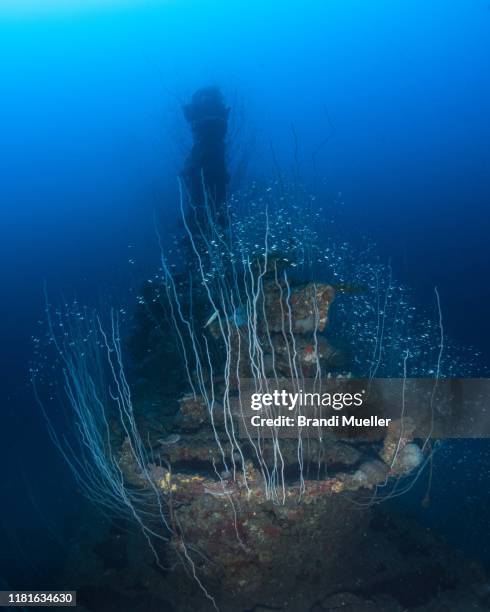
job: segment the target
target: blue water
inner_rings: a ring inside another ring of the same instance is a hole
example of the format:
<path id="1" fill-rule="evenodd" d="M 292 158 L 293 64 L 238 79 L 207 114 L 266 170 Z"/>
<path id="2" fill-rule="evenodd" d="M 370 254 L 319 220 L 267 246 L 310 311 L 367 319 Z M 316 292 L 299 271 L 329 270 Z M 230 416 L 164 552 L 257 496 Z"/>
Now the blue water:
<path id="1" fill-rule="evenodd" d="M 42 576 L 69 545 L 72 519 L 80 502 L 69 473 L 51 445 L 28 383 L 28 368 L 43 312 L 43 283 L 53 295 L 67 295 L 91 303 L 131 303 L 137 286 L 157 265 L 158 251 L 153 228 L 154 209 L 170 223 L 177 217 L 177 178 L 190 142 L 180 107 L 197 87 L 218 84 L 239 117 L 237 138 L 251 161 L 243 181 L 271 176 L 275 170 L 271 150 L 285 173 L 298 172 L 304 182 L 328 201 L 338 200 L 344 226 L 353 241 L 365 234 L 375 241 L 382 259 L 391 261 L 398 279 L 412 287 L 418 303 L 433 308 L 433 286 L 440 291 L 446 332 L 455 342 L 479 352 L 480 375 L 490 366 L 489 270 L 490 198 L 490 6 L 483 0 L 376 2 L 341 0 L 238 1 L 94 2 L 86 4 L 17 1 L 0 5 L 0 83 L 1 147 L 0 259 L 2 271 L 0 318 L 2 395 L 1 412 L 2 489 L 0 574 L 10 584 L 26 566 L 31 577 Z M 489 562 L 488 545 L 481 542 L 488 502 L 488 448 L 482 443 L 453 450 L 451 471 L 438 470 L 441 502 L 422 517 L 456 545 Z M 450 500 L 467 494 L 468 503 L 458 512 Z M 473 529 L 459 527 L 463 516 L 472 516 Z"/>

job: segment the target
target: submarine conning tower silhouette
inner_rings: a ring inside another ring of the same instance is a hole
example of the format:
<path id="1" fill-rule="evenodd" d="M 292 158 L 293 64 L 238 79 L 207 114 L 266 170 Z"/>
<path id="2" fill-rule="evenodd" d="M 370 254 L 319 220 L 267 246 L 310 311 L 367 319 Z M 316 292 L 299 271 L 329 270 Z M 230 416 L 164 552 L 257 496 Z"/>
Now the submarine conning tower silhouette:
<path id="1" fill-rule="evenodd" d="M 224 204 L 226 200 L 229 177 L 226 165 L 226 137 L 228 125 L 229 109 L 225 104 L 222 93 L 218 87 L 211 86 L 198 89 L 193 95 L 190 102 L 183 107 L 184 116 L 190 126 L 193 139 L 193 145 L 184 165 L 182 176 L 191 204 L 195 211 L 195 221 L 205 225 L 208 221 L 208 214 L 204 207 L 207 202 L 212 221 L 224 227 Z"/>

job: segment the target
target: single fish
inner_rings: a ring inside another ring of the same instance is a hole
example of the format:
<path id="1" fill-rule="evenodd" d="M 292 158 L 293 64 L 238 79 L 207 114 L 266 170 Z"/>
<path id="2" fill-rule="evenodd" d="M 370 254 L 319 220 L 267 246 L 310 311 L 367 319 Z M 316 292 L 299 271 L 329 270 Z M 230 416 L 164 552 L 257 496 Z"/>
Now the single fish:
<path id="1" fill-rule="evenodd" d="M 353 294 L 357 294 L 365 292 L 367 289 L 360 285 L 344 283 L 340 283 L 338 284 L 332 285 L 336 292 L 340 293 Z"/>
<path id="2" fill-rule="evenodd" d="M 178 443 L 180 440 L 180 435 L 178 434 L 171 434 L 165 438 L 158 439 L 157 441 L 160 445 L 165 446 L 172 445 Z"/>

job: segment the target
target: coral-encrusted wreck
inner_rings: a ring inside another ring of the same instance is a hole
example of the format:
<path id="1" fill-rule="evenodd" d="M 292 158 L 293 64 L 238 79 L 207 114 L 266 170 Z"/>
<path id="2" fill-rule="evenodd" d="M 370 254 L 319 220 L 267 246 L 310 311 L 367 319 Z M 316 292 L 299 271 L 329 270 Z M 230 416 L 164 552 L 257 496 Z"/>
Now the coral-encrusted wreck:
<path id="1" fill-rule="evenodd" d="M 326 374 L 335 352 L 323 335 L 336 291 L 329 285 L 313 282 L 292 287 L 275 279 L 266 279 L 255 314 L 248 309 L 246 316 L 236 315 L 232 325 L 215 316 L 206 326 L 218 348 L 223 342 L 227 345 L 228 377 L 217 377 L 218 367 L 214 368 L 213 401 L 197 393 L 181 395 L 178 412 L 165 433 L 147 426 L 152 458 L 150 470 L 152 480 L 167 501 L 173 529 L 170 546 L 177 556 L 184 546 L 192 550 L 193 568 L 221 610 L 244 610 L 256 603 L 280 610 L 289 602 L 293 609 L 307 609 L 319 580 L 326 591 L 363 573 L 362 562 L 354 561 L 351 553 L 360 546 L 370 520 L 369 506 L 377 497 L 376 486 L 385 486 L 391 476 L 402 476 L 413 468 L 414 445 L 409 426 L 400 438 L 400 422 L 393 422 L 384 440 L 377 444 L 308 435 L 300 439 L 256 439 L 231 435 L 233 416 L 223 405 L 239 388 L 241 377 L 253 377 L 254 362 L 250 355 L 259 348 L 264 373 L 289 378 Z M 136 486 L 147 487 L 148 483 L 132 464 L 130 449 L 123 444 L 120 464 L 128 481 Z M 212 605 L 199 588 L 194 595 L 186 588 L 186 596 L 179 604 L 179 610 L 211 609 Z M 226 323 L 228 331 L 223 341 L 223 328 Z M 181 580 L 187 580 L 184 570 Z"/>

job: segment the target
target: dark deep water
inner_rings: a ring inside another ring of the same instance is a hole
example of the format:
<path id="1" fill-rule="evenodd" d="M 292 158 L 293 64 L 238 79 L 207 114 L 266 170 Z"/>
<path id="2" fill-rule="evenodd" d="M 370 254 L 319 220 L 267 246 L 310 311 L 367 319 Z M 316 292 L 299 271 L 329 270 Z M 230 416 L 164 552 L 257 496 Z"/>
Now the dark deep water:
<path id="1" fill-rule="evenodd" d="M 50 442 L 29 383 L 29 367 L 43 314 L 43 282 L 52 295 L 66 295 L 94 305 L 121 304 L 131 311 L 139 284 L 158 267 L 158 247 L 153 228 L 154 209 L 172 226 L 178 217 L 177 177 L 190 142 L 180 106 L 198 86 L 218 83 L 237 116 L 237 141 L 249 163 L 245 174 L 232 177 L 238 187 L 254 177 L 270 177 L 275 171 L 271 149 L 285 175 L 296 172 L 318 197 L 337 201 L 343 229 L 353 243 L 369 235 L 383 260 L 390 260 L 398 280 L 411 287 L 417 303 L 433 310 L 433 287 L 440 289 L 446 334 L 457 344 L 479 353 L 477 368 L 467 376 L 486 376 L 490 365 L 489 272 L 490 136 L 490 9 L 486 1 L 341 2 L 297 1 L 275 2 L 100 2 L 84 8 L 25 2 L 3 4 L 0 8 L 0 85 L 2 124 L 0 234 L 3 291 L 0 303 L 2 402 L 1 436 L 2 482 L 0 521 L 0 580 L 10 587 L 56 587 L 58 571 L 79 530 L 81 497 L 69 472 Z M 490 561 L 489 522 L 490 449 L 486 440 L 449 442 L 435 460 L 432 504 L 427 510 L 420 506 L 425 484 L 393 503 L 397 512 L 417 517 L 458 549 L 488 566 Z"/>

